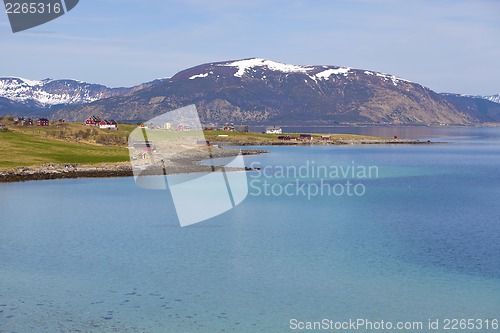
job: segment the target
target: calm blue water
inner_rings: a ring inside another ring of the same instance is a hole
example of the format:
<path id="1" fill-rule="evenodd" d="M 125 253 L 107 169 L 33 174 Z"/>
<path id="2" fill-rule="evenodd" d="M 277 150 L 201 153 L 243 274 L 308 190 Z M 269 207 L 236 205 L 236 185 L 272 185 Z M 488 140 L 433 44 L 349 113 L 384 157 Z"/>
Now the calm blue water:
<path id="1" fill-rule="evenodd" d="M 451 138 L 454 144 L 422 146 L 268 147 L 273 153 L 248 157 L 247 164 L 258 163 L 272 176 L 249 172 L 249 180 L 254 182 L 247 199 L 233 210 L 208 221 L 180 229 L 169 192 L 145 190 L 136 187 L 132 178 L 66 180 L 0 184 L 0 332 L 290 332 L 289 320 L 317 321 L 325 318 L 342 321 L 360 318 L 398 322 L 453 318 L 500 319 L 500 204 L 500 129 L 475 129 L 467 134 L 437 134 L 432 137 Z M 255 195 L 266 180 L 276 190 L 289 184 L 294 188 L 295 177 L 278 175 L 280 166 L 299 167 L 309 163 L 319 166 L 378 166 L 378 177 L 331 179 L 310 175 L 299 181 L 307 185 L 326 183 L 330 186 L 349 180 L 366 188 L 363 196 L 305 195 Z"/>

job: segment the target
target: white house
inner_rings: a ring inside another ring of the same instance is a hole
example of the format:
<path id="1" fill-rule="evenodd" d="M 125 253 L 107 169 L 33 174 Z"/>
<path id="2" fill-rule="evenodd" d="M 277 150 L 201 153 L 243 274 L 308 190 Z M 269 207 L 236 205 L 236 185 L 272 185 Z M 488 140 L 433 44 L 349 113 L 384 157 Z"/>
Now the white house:
<path id="1" fill-rule="evenodd" d="M 118 125 L 116 121 L 112 120 L 101 120 L 98 124 L 99 128 L 102 129 L 112 129 L 116 130 L 118 129 Z"/>
<path id="2" fill-rule="evenodd" d="M 266 134 L 282 134 L 282 128 L 277 126 L 271 126 L 266 128 Z"/>

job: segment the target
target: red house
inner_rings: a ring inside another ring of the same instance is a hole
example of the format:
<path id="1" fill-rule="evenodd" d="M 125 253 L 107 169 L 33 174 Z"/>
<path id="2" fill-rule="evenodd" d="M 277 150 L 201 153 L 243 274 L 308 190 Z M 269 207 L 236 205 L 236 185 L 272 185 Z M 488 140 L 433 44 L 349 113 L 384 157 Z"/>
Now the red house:
<path id="1" fill-rule="evenodd" d="M 45 118 L 41 118 L 37 120 L 37 126 L 49 126 L 49 120 Z"/>
<path id="2" fill-rule="evenodd" d="M 92 115 L 92 116 L 86 119 L 85 121 L 85 125 L 88 126 L 98 126 L 98 125 L 101 120 L 96 116 Z"/>

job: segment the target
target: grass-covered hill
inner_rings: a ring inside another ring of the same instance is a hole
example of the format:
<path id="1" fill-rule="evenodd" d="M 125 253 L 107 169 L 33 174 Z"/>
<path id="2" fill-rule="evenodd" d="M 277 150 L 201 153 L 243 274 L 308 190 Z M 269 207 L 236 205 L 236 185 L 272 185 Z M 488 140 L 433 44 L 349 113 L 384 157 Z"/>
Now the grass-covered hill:
<path id="1" fill-rule="evenodd" d="M 104 130 L 94 127 L 88 127 L 81 123 L 52 123 L 48 126 L 23 126 L 15 123 L 11 117 L 4 117 L 0 122 L 5 125 L 7 130 L 0 129 L 0 168 L 8 168 L 20 166 L 30 166 L 51 163 L 80 163 L 89 164 L 98 163 L 121 162 L 128 161 L 129 155 L 126 147 L 128 134 L 136 125 L 120 125 L 118 130 Z"/>

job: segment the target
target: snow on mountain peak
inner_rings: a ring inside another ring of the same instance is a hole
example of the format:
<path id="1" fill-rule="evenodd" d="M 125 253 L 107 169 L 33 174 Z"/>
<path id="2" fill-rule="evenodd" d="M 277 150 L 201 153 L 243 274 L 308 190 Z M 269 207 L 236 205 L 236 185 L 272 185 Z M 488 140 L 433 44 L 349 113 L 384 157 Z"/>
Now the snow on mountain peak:
<path id="1" fill-rule="evenodd" d="M 363 73 L 367 75 L 371 75 L 371 76 L 375 75 L 375 76 L 383 78 L 385 82 L 386 81 L 391 80 L 394 85 L 397 86 L 397 85 L 400 81 L 407 82 L 411 82 L 411 81 L 397 77 L 393 75 L 386 74 L 378 72 L 364 71 Z"/>
<path id="2" fill-rule="evenodd" d="M 233 62 L 221 64 L 221 66 L 230 67 L 237 67 L 238 69 L 234 76 L 238 77 L 242 77 L 245 72 L 249 69 L 257 67 L 266 67 L 274 71 L 278 71 L 286 73 L 306 73 L 306 72 L 314 69 L 314 67 L 308 67 L 286 64 L 260 58 L 252 58 L 250 59 L 239 60 Z"/>
<path id="3" fill-rule="evenodd" d="M 42 81 L 32 80 L 21 78 L 16 78 L 20 80 L 29 86 L 34 87 L 34 86 L 38 86 L 43 84 Z"/>
<path id="4" fill-rule="evenodd" d="M 188 78 L 191 80 L 198 78 L 203 78 L 208 76 L 209 74 L 209 73 L 202 73 L 204 74 L 200 74 L 194 75 Z M 212 74 L 214 73 L 212 72 L 210 72 L 210 74 Z"/>
<path id="5" fill-rule="evenodd" d="M 27 79 L 18 77 L 12 77 L 8 76 L 10 77 L 4 77 L 0 78 L 0 88 L 5 85 L 11 83 L 9 84 L 23 85 L 32 87 L 42 85 L 42 81 L 32 80 Z"/>
<path id="6" fill-rule="evenodd" d="M 282 63 L 260 58 L 249 58 L 251 59 L 246 59 L 223 63 L 217 66 L 232 67 L 236 67 L 238 71 L 233 75 L 236 77 L 241 77 L 246 73 L 255 68 L 260 67 L 265 67 L 271 70 L 286 73 L 299 73 L 308 74 L 309 78 L 317 82 L 317 80 L 329 80 L 332 75 L 341 75 L 345 77 L 356 72 L 349 67 L 316 66 L 302 66 Z M 364 74 L 376 76 L 381 78 L 386 81 L 391 81 L 396 86 L 400 81 L 409 82 L 409 81 L 395 76 L 377 72 L 364 71 Z M 206 74 L 200 74 L 196 75 L 193 75 L 190 79 L 201 77 L 206 77 Z M 312 74 L 320 69 L 320 71 L 314 74 Z"/>
<path id="7" fill-rule="evenodd" d="M 60 104 L 67 104 L 86 103 L 98 100 L 104 96 L 102 89 L 98 88 L 95 92 L 90 84 L 81 81 L 71 80 L 57 80 L 47 79 L 39 81 L 15 77 L 0 77 L 0 97 L 6 98 L 17 102 L 26 103 L 35 102 L 44 106 L 48 106 Z"/>

